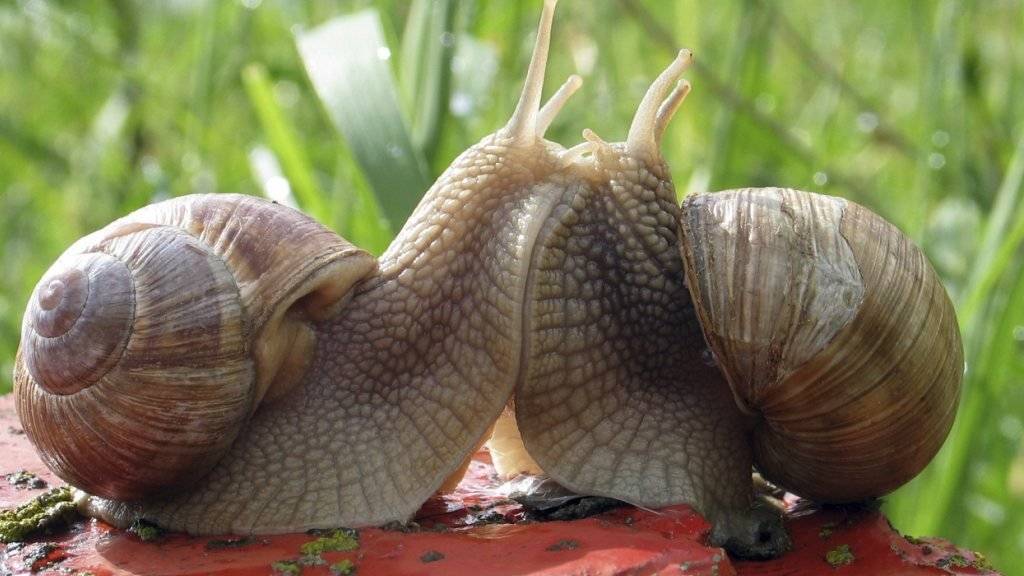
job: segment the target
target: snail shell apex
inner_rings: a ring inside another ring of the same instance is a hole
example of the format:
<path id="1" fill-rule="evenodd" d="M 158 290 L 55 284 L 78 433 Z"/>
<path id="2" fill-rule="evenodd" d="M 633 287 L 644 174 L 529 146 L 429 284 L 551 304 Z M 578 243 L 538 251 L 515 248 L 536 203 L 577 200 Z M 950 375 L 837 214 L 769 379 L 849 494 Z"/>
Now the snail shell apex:
<path id="1" fill-rule="evenodd" d="M 83 256 L 74 265 L 66 267 L 44 277 L 29 304 L 23 327 L 23 344 L 30 352 L 24 355 L 27 370 L 42 387 L 54 394 L 72 394 L 92 384 L 110 369 L 122 355 L 131 330 L 131 322 L 135 312 L 134 287 L 131 273 L 123 262 L 111 256 L 100 253 Z M 60 355 L 60 362 L 45 363 L 40 359 Z M 74 355 L 62 354 L 66 349 L 76 350 Z"/>
<path id="2" fill-rule="evenodd" d="M 129 501 L 190 484 L 206 473 L 229 447 L 261 398 L 277 388 L 292 386 L 305 370 L 315 340 L 308 321 L 336 312 L 355 283 L 376 268 L 373 258 L 299 212 L 255 198 L 235 195 L 186 196 L 146 207 L 75 243 L 46 273 L 31 297 L 15 369 L 17 408 L 25 430 L 50 468 L 71 484 L 95 495 Z"/>
<path id="3" fill-rule="evenodd" d="M 825 502 L 846 502 L 884 495 L 912 478 L 930 461 L 948 435 L 955 415 L 963 369 L 963 351 L 952 303 L 925 257 L 899 230 L 862 206 L 837 198 L 785 189 L 769 188 L 740 190 L 692 196 L 684 200 L 681 234 L 688 281 L 705 335 L 741 407 L 758 416 L 753 438 L 756 465 L 768 478 L 802 496 Z"/>

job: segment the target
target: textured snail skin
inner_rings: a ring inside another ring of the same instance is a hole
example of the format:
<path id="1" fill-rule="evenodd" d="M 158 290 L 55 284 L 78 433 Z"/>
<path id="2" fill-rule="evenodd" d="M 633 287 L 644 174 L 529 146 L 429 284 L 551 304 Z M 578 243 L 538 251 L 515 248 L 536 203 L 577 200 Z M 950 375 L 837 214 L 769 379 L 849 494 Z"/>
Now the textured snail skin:
<path id="1" fill-rule="evenodd" d="M 652 508 L 687 501 L 712 518 L 749 509 L 751 456 L 741 415 L 717 367 L 701 359 L 706 347 L 686 288 L 676 232 L 679 210 L 665 164 L 636 160 L 620 145 L 598 146 L 590 163 L 577 165 L 578 180 L 543 228 L 534 260 L 528 304 L 530 321 L 526 344 L 531 353 L 528 370 L 516 393 L 516 419 L 527 450 L 543 470 L 569 488 L 585 493 L 609 496 Z"/>
<path id="2" fill-rule="evenodd" d="M 692 58 L 684 49 L 649 88 L 634 117 L 626 142 L 610 145 L 586 130 L 584 152 L 566 167 L 572 174 L 560 198 L 541 228 L 532 256 L 526 301 L 525 366 L 514 395 L 515 423 L 507 415 L 494 427 L 501 458 L 495 461 L 500 473 L 535 472 L 537 467 L 565 486 L 582 493 L 602 495 L 653 508 L 683 501 L 694 506 L 714 523 L 711 541 L 745 557 L 769 557 L 788 549 L 789 540 L 777 511 L 753 505 L 750 472 L 753 461 L 748 436 L 749 422 L 739 410 L 722 375 L 710 357 L 685 280 L 678 229 L 681 216 L 668 168 L 658 149 L 663 130 L 689 90 L 688 83 L 675 84 Z"/>
<path id="3" fill-rule="evenodd" d="M 538 141 L 527 147 L 497 135 L 466 151 L 437 182 L 371 275 L 364 280 L 338 317 L 316 325 L 318 348 L 307 377 L 286 395 L 260 408 L 224 459 L 192 491 L 135 505 L 92 499 L 93 512 L 123 524 L 140 516 L 172 529 L 198 533 L 291 531 L 334 525 L 371 525 L 407 518 L 460 464 L 484 436 L 516 387 L 517 410 L 530 454 L 557 480 L 581 492 L 608 495 L 649 506 L 691 502 L 731 532 L 758 521 L 776 537 L 782 528 L 768 518 L 750 518 L 750 452 L 739 413 L 717 369 L 700 361 L 704 345 L 684 286 L 676 229 L 677 206 L 664 164 L 647 167 L 610 147 L 591 160 L 565 165 L 561 149 Z M 559 421 L 572 427 L 568 445 Z"/>

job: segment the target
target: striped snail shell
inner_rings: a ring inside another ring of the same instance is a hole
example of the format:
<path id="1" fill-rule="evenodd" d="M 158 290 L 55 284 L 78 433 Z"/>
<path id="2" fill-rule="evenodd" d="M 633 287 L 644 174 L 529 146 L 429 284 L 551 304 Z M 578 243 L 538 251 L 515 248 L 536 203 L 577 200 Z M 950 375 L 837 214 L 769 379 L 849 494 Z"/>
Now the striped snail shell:
<path id="1" fill-rule="evenodd" d="M 681 236 L 688 282 L 706 338 L 742 410 L 757 417 L 752 437 L 756 465 L 765 476 L 801 496 L 824 502 L 846 502 L 884 495 L 914 477 L 932 459 L 949 433 L 956 411 L 964 366 L 960 334 L 951 300 L 922 252 L 895 227 L 867 209 L 844 199 L 786 189 L 764 188 L 693 195 L 683 202 Z"/>
<path id="2" fill-rule="evenodd" d="M 316 339 L 309 323 L 336 312 L 355 283 L 375 269 L 375 259 L 296 210 L 252 197 L 233 195 L 194 195 L 147 206 L 74 243 L 44 275 L 32 294 L 24 320 L 15 373 L 17 408 L 26 432 L 48 465 L 61 479 L 93 495 L 132 501 L 170 489 L 188 486 L 208 471 L 227 450 L 262 397 L 281 392 L 301 378 Z"/>

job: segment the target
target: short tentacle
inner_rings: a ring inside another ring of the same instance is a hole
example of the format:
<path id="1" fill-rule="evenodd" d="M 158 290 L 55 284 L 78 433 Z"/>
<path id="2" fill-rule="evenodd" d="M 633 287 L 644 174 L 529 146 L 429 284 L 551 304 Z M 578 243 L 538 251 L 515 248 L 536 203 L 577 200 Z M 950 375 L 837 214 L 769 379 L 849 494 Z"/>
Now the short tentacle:
<path id="1" fill-rule="evenodd" d="M 675 60 L 667 67 L 651 85 L 640 104 L 636 112 L 629 131 L 626 144 L 627 151 L 631 156 L 652 159 L 658 157 L 658 125 L 663 101 L 670 105 L 675 95 L 669 97 L 666 102 L 666 94 L 692 61 L 692 54 L 689 50 L 683 49 L 679 53 Z"/>
<path id="2" fill-rule="evenodd" d="M 684 80 L 679 82 L 669 95 L 659 107 L 655 121 L 655 141 L 659 146 L 668 124 L 676 112 L 691 90 L 691 85 Z"/>
<path id="3" fill-rule="evenodd" d="M 536 124 L 536 132 L 538 137 L 543 137 L 551 123 L 567 102 L 572 95 L 581 87 L 583 82 L 581 76 L 572 74 L 540 110 L 537 117 Z"/>
<path id="4" fill-rule="evenodd" d="M 586 142 L 590 144 L 593 149 L 602 149 L 609 148 L 611 145 L 594 132 L 592 129 L 587 128 L 582 131 L 582 136 Z"/>
<path id="5" fill-rule="evenodd" d="M 563 165 L 567 166 L 575 162 L 585 155 L 593 153 L 594 149 L 594 144 L 588 141 L 584 141 L 560 153 L 559 158 Z"/>

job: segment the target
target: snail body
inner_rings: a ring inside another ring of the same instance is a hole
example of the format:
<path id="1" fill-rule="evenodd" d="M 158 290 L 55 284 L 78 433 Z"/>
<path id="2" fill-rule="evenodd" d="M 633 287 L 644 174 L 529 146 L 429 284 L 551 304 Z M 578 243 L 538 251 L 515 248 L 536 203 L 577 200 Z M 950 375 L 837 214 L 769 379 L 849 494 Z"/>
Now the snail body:
<path id="1" fill-rule="evenodd" d="M 343 525 L 356 527 L 407 520 L 430 494 L 458 482 L 473 451 L 490 436 L 501 473 L 544 472 L 571 489 L 649 506 L 689 502 L 712 520 L 714 541 L 741 555 L 766 556 L 785 550 L 787 538 L 779 515 L 753 504 L 750 470 L 754 462 L 769 478 L 798 493 L 830 502 L 879 496 L 918 473 L 949 431 L 957 399 L 962 355 L 952 307 L 920 251 L 876 215 L 837 199 L 774 189 L 698 195 L 679 205 L 658 141 L 690 87 L 676 83 L 691 58 L 685 50 L 649 88 L 624 143 L 608 144 L 588 131 L 585 142 L 568 150 L 542 136 L 581 81 L 571 77 L 542 108 L 540 99 L 555 4 L 547 0 L 523 94 L 509 123 L 460 155 L 432 186 L 386 252 L 377 260 L 298 212 L 255 198 L 228 195 L 188 196 L 146 207 L 75 243 L 41 280 L 27 310 L 15 376 L 18 411 L 28 435 L 55 473 L 86 493 L 80 507 L 121 527 L 139 518 L 192 534 L 284 532 Z"/>

